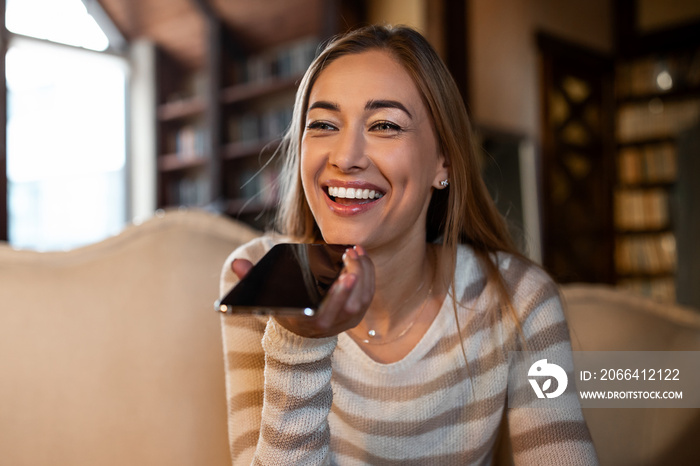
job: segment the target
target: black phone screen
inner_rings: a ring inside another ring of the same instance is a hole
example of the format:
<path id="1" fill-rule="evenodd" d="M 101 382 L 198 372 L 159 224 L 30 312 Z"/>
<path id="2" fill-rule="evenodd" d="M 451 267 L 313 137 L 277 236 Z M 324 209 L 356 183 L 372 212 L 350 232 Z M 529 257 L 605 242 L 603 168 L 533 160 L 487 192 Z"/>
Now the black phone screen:
<path id="1" fill-rule="evenodd" d="M 223 298 L 216 302 L 215 306 L 218 311 L 229 314 L 292 315 L 314 315 L 330 287 L 339 275 L 343 267 L 342 255 L 348 246 L 320 244 L 294 244 L 284 243 L 273 246 L 239 283 L 234 286 Z"/>

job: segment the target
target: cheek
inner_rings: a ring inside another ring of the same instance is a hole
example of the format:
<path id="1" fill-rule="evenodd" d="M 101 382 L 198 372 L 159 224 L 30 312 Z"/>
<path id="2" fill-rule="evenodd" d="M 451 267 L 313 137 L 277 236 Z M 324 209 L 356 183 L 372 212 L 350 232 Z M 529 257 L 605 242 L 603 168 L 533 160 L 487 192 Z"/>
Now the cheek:
<path id="1" fill-rule="evenodd" d="M 309 201 L 313 200 L 312 191 L 316 183 L 316 175 L 319 173 L 318 164 L 315 160 L 310 151 L 302 144 L 300 156 L 299 167 L 303 190 L 308 202 Z"/>
<path id="2" fill-rule="evenodd" d="M 301 140 L 300 151 L 300 165 L 302 169 L 302 174 L 311 172 L 312 173 L 317 170 L 317 166 L 319 163 L 318 150 L 313 143 L 307 142 L 305 138 Z"/>
<path id="3" fill-rule="evenodd" d="M 420 144 L 416 144 L 400 152 L 397 157 L 394 157 L 390 160 L 385 161 L 384 166 L 385 173 L 391 173 L 397 189 L 403 188 L 409 191 L 409 194 L 421 197 L 424 195 L 424 191 L 429 190 L 432 185 L 435 163 L 435 158 L 429 151 L 428 145 Z"/>

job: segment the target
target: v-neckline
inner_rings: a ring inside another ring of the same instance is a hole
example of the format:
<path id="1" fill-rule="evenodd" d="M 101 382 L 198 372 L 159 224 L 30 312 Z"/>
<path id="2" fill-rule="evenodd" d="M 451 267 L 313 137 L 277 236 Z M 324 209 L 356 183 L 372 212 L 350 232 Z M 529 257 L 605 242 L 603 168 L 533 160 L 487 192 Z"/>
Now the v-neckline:
<path id="1" fill-rule="evenodd" d="M 451 314 L 447 311 L 452 305 L 452 290 L 450 288 L 443 299 L 439 309 L 425 332 L 417 343 L 407 354 L 397 361 L 385 363 L 378 361 L 368 354 L 363 348 L 362 344 L 357 342 L 349 335 L 345 332 L 338 335 L 339 341 L 339 345 L 353 357 L 359 361 L 366 367 L 373 368 L 380 372 L 400 370 L 405 366 L 410 365 L 424 357 L 443 336 L 445 328 L 448 324 L 447 320 Z"/>

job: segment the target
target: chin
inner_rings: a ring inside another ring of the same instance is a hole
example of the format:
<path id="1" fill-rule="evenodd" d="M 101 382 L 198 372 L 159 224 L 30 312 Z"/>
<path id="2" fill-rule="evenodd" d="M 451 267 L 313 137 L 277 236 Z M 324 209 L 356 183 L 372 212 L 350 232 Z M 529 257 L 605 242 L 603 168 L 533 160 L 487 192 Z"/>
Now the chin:
<path id="1" fill-rule="evenodd" d="M 352 246 L 360 244 L 359 245 L 365 246 L 367 237 L 362 232 L 358 232 L 351 228 L 320 228 L 324 242 L 328 244 L 348 245 Z"/>
<path id="2" fill-rule="evenodd" d="M 323 239 L 325 243 L 330 244 L 344 245 L 353 246 L 359 244 L 363 244 L 356 236 L 344 234 L 323 234 Z"/>

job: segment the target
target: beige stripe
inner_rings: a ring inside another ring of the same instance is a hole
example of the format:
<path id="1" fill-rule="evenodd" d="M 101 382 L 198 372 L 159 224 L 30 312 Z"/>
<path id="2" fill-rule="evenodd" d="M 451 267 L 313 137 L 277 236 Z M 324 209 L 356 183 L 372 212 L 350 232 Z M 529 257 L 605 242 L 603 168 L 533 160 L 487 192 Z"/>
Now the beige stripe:
<path id="1" fill-rule="evenodd" d="M 566 321 L 560 321 L 562 322 L 554 323 L 544 328 L 532 335 L 527 339 L 528 351 L 544 351 L 552 346 L 560 343 L 569 341 L 569 331 Z"/>
<path id="2" fill-rule="evenodd" d="M 527 348 L 523 349 L 522 341 L 515 329 L 510 334 L 506 340 L 505 347 L 506 351 L 544 351 L 557 344 L 570 341 L 570 337 L 566 321 L 561 321 L 552 323 L 546 327 L 542 328 L 527 338 Z"/>
<path id="3" fill-rule="evenodd" d="M 536 270 L 533 265 L 530 264 L 515 257 L 511 257 L 510 263 L 508 268 L 504 270 L 500 269 L 501 274 L 512 294 L 518 289 L 523 282 L 523 280 Z"/>
<path id="4" fill-rule="evenodd" d="M 231 444 L 231 453 L 234 460 L 245 450 L 252 447 L 256 447 L 259 437 L 259 433 L 257 429 L 252 431 L 249 431 L 241 435 L 234 438 Z"/>
<path id="5" fill-rule="evenodd" d="M 468 284 L 462 291 L 462 295 L 458 297 L 458 302 L 464 304 L 464 303 L 475 302 L 481 295 L 483 293 L 486 286 L 486 278 L 481 278 L 476 281 Z"/>
<path id="6" fill-rule="evenodd" d="M 518 434 L 511 437 L 512 448 L 514 453 L 520 453 L 547 445 L 565 442 L 575 441 L 584 442 L 592 442 L 588 429 L 584 421 L 560 421 L 537 427 L 521 434 Z"/>
<path id="7" fill-rule="evenodd" d="M 518 311 L 521 322 L 525 322 L 534 310 L 536 310 L 538 306 L 548 300 L 559 297 L 559 288 L 552 282 L 546 282 L 544 285 L 522 297 L 518 307 Z"/>
<path id="8" fill-rule="evenodd" d="M 493 447 L 496 438 L 498 434 L 498 429 L 495 429 L 490 438 L 476 447 L 472 447 L 459 452 L 454 453 L 416 458 L 396 459 L 392 459 L 381 457 L 367 451 L 360 447 L 354 445 L 347 441 L 336 436 L 332 438 L 331 445 L 333 451 L 340 455 L 354 459 L 375 466 L 424 466 L 428 465 L 455 466 L 461 466 L 469 464 L 473 464 L 484 457 Z"/>
<path id="9" fill-rule="evenodd" d="M 308 363 L 292 364 L 287 364 L 281 361 L 277 360 L 270 356 L 269 355 L 266 359 L 267 368 L 273 370 L 282 372 L 291 370 L 297 373 L 315 373 L 330 370 L 331 366 L 331 360 L 329 356 L 320 360 Z"/>
<path id="10" fill-rule="evenodd" d="M 255 353 L 232 351 L 227 352 L 227 365 L 229 371 L 239 370 L 262 369 L 265 367 L 264 353 Z"/>
<path id="11" fill-rule="evenodd" d="M 504 407 L 507 389 L 491 397 L 459 406 L 430 418 L 413 421 L 385 421 L 367 416 L 358 416 L 339 410 L 335 404 L 331 410 L 342 421 L 357 431 L 367 435 L 382 436 L 388 436 L 396 438 L 419 436 L 441 428 L 465 424 L 490 417 Z"/>
<path id="12" fill-rule="evenodd" d="M 229 414 L 244 410 L 253 407 L 262 407 L 263 403 L 263 390 L 255 390 L 253 391 L 248 391 L 237 394 L 229 399 Z"/>
<path id="13" fill-rule="evenodd" d="M 465 318 L 467 322 L 466 328 L 463 328 L 461 337 L 466 341 L 479 332 L 500 325 L 503 318 L 503 312 L 490 313 L 486 314 L 481 311 L 475 311 L 469 308 L 468 303 L 475 303 L 484 291 L 485 284 L 485 280 L 479 280 L 467 286 L 463 295 L 460 301 L 463 308 L 460 314 L 460 324 L 464 323 Z M 530 268 L 520 261 L 512 261 L 511 264 L 517 264 L 505 271 L 504 279 L 508 287 L 512 290 L 516 290 L 528 275 L 527 273 Z M 428 353 L 427 357 L 435 357 L 453 351 L 460 343 L 460 335 L 455 333 L 444 339 L 442 344 L 437 345 Z"/>
<path id="14" fill-rule="evenodd" d="M 464 325 L 465 320 L 467 322 L 466 327 L 462 327 L 462 338 L 466 342 L 480 332 L 488 331 L 494 327 L 494 320 L 485 314 L 481 314 L 470 316 L 465 316 L 463 312 L 460 316 L 460 325 Z M 444 356 L 456 350 L 461 353 L 460 342 L 460 334 L 456 332 L 442 338 L 426 355 L 426 359 Z M 495 322 L 500 322 L 501 318 L 500 313 L 495 318 Z"/>
<path id="15" fill-rule="evenodd" d="M 328 411 L 331 407 L 333 399 L 333 395 L 331 389 L 325 389 L 320 391 L 311 397 L 305 398 L 294 396 L 272 387 L 267 387 L 265 397 L 266 406 L 285 412 L 289 412 L 301 409 L 313 409 L 319 411 Z"/>
<path id="16" fill-rule="evenodd" d="M 469 362 L 469 370 L 464 366 L 458 367 L 429 382 L 416 384 L 399 386 L 388 389 L 384 386 L 375 386 L 359 380 L 352 379 L 335 371 L 332 377 L 332 381 L 338 387 L 349 391 L 363 398 L 380 401 L 407 402 L 426 396 L 439 391 L 449 389 L 464 382 L 471 377 L 473 379 L 492 370 L 497 367 L 507 363 L 500 348 L 496 348 L 483 357 Z"/>
<path id="17" fill-rule="evenodd" d="M 507 270 L 502 271 L 502 275 L 511 294 L 512 302 L 517 311 L 520 322 L 522 323 L 526 321 L 539 304 L 553 297 L 558 296 L 559 291 L 557 286 L 548 276 L 543 270 L 538 268 L 523 261 L 513 258 L 511 265 Z M 536 285 L 535 289 L 528 289 L 534 285 Z"/>
<path id="18" fill-rule="evenodd" d="M 261 339 L 266 326 L 266 322 L 255 316 L 243 315 L 231 315 L 224 318 L 225 327 L 234 329 L 241 329 L 260 333 Z"/>
<path id="19" fill-rule="evenodd" d="M 521 324 L 525 323 L 531 316 L 534 311 L 543 303 L 547 300 L 558 297 L 558 289 L 554 286 L 547 285 L 532 293 L 527 298 L 518 311 Z M 506 339 L 504 346 L 506 351 L 523 351 L 522 339 L 519 333 L 515 327 L 511 327 Z M 527 350 L 532 350 L 529 340 L 535 336 L 531 334 L 528 338 L 528 346 Z M 569 339 L 568 330 L 564 339 Z M 537 333 L 542 332 L 544 329 L 538 329 Z M 554 325 L 560 324 L 558 322 Z"/>
<path id="20" fill-rule="evenodd" d="M 330 443 L 330 431 L 327 423 L 323 430 L 309 433 L 297 434 L 279 431 L 269 425 L 263 424 L 261 434 L 264 441 L 276 449 L 280 450 L 309 452 L 319 450 Z"/>
<path id="21" fill-rule="evenodd" d="M 540 401 L 536 396 L 530 384 L 522 381 L 511 388 L 510 396 L 508 400 L 508 403 L 511 408 L 544 409 L 539 405 Z M 578 408 L 578 401 L 575 393 L 572 393 L 572 388 L 567 386 L 567 389 L 561 397 L 557 399 L 557 402 L 564 400 L 568 397 L 573 397 L 570 406 L 574 406 Z M 568 380 L 572 380 L 574 376 L 572 371 L 566 371 Z M 564 416 L 570 418 L 574 416 Z M 564 417 L 561 415 L 558 417 Z M 537 406 L 532 406 L 534 404 Z"/>

